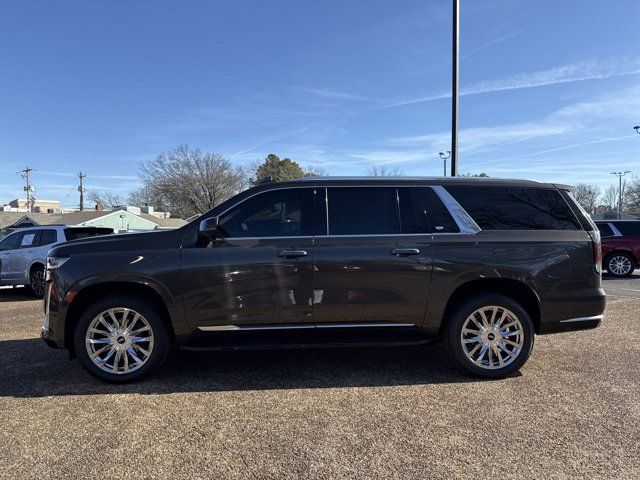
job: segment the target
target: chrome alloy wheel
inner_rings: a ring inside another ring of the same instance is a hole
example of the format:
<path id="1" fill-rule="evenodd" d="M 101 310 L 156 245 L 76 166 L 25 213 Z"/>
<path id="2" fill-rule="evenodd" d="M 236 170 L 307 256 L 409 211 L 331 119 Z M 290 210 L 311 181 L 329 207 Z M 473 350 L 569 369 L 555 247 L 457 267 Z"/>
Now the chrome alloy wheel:
<path id="1" fill-rule="evenodd" d="M 85 335 L 85 342 L 88 355 L 95 365 L 107 372 L 113 374 L 127 374 L 135 371 L 142 367 L 150 358 L 154 345 L 154 335 L 150 324 L 145 317 L 133 310 L 123 307 L 107 309 L 97 315 L 90 324 Z"/>
<path id="2" fill-rule="evenodd" d="M 630 262 L 629 258 L 623 255 L 617 255 L 610 258 L 608 264 L 608 270 L 615 275 L 623 276 L 629 273 L 632 267 L 631 260 Z"/>
<path id="3" fill-rule="evenodd" d="M 492 370 L 508 366 L 519 356 L 524 344 L 524 332 L 523 325 L 515 314 L 506 308 L 499 306 L 486 306 L 478 309 L 468 316 L 463 325 L 460 338 L 464 352 L 468 360 L 479 367 Z"/>

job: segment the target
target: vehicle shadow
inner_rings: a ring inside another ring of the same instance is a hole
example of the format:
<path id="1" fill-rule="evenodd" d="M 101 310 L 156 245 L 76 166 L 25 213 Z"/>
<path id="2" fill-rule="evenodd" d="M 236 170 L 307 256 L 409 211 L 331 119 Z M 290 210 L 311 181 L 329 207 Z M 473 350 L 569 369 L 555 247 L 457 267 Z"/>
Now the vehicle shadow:
<path id="1" fill-rule="evenodd" d="M 41 301 L 41 299 L 36 298 L 27 287 L 0 287 L 0 302 L 32 301 L 37 300 Z"/>
<path id="2" fill-rule="evenodd" d="M 150 379 L 133 384 L 115 385 L 101 382 L 84 371 L 77 360 L 69 361 L 66 352 L 47 348 L 40 339 L 0 341 L 0 396 L 31 397 L 75 395 L 126 394 L 161 394 L 181 392 L 200 392 L 314 388 L 366 387 L 469 382 L 476 380 L 465 375 L 451 364 L 441 344 L 416 347 L 375 347 L 229 352 L 172 352 L 164 366 Z"/>

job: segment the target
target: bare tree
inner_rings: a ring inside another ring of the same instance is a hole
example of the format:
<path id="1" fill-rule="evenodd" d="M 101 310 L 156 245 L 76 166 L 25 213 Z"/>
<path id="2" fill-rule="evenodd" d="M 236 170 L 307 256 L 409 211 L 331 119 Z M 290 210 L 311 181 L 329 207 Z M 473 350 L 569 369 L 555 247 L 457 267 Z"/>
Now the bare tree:
<path id="1" fill-rule="evenodd" d="M 628 184 L 624 193 L 625 205 L 628 211 L 636 213 L 640 211 L 640 176 L 634 175 L 631 180 Z"/>
<path id="2" fill-rule="evenodd" d="M 610 185 L 605 191 L 602 198 L 602 203 L 608 206 L 612 209 L 617 208 L 618 200 L 618 189 L 615 185 Z"/>
<path id="3" fill-rule="evenodd" d="M 602 202 L 607 205 L 611 207 L 612 210 L 617 210 L 620 199 L 619 191 L 619 187 L 615 185 L 611 185 L 606 189 L 602 198 Z M 628 209 L 630 205 L 628 201 L 628 195 L 629 185 L 626 179 L 622 183 L 622 210 Z M 631 184 L 633 186 L 636 182 L 635 177 Z"/>
<path id="4" fill-rule="evenodd" d="M 120 195 L 109 192 L 97 191 L 89 191 L 88 194 L 88 200 L 96 204 L 100 204 L 105 210 L 111 210 L 118 206 L 122 206 L 126 203 L 124 198 Z"/>
<path id="5" fill-rule="evenodd" d="M 597 185 L 581 184 L 576 184 L 573 190 L 573 194 L 578 203 L 590 214 L 594 213 L 597 203 L 597 201 L 600 196 L 600 189 Z"/>
<path id="6" fill-rule="evenodd" d="M 212 153 L 204 153 L 198 148 L 192 149 L 185 145 L 181 145 L 161 154 L 154 159 L 143 163 L 141 168 L 142 194 L 163 206 L 170 206 L 184 217 L 205 212 L 236 194 L 243 188 L 245 175 L 242 169 L 233 167 L 229 161 L 220 155 Z"/>
<path id="7" fill-rule="evenodd" d="M 374 164 L 366 172 L 368 176 L 380 177 L 391 176 L 389 177 L 398 176 L 405 176 L 405 172 L 398 167 L 394 167 L 392 170 L 385 165 L 379 166 Z"/>

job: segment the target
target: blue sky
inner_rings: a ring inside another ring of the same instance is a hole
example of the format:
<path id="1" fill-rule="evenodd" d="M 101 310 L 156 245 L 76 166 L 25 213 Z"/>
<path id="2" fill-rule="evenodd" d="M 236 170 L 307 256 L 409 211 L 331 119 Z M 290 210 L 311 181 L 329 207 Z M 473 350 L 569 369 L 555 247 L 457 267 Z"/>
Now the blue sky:
<path id="1" fill-rule="evenodd" d="M 450 4 L 449 0 L 275 1 L 56 1 L 4 2 L 0 40 L 0 203 L 22 195 L 22 179 L 15 172 L 27 164 L 36 170 L 33 175 L 38 198 L 60 200 L 69 207 L 77 203 L 76 172 L 81 169 L 87 173 L 87 188 L 125 194 L 137 186 L 138 163 L 183 142 L 223 155 L 240 166 L 274 153 L 295 159 L 303 165 L 321 167 L 332 175 L 360 175 L 374 164 L 398 167 L 411 175 L 440 175 L 443 167 L 436 152 L 448 149 L 450 118 Z M 589 182 L 606 187 L 615 179 L 608 173 L 614 169 L 640 171 L 640 137 L 631 128 L 640 122 L 640 3 L 635 0 L 590 1 L 564 0 L 461 0 L 461 57 L 460 170 L 498 177 L 530 178 L 568 183 Z"/>

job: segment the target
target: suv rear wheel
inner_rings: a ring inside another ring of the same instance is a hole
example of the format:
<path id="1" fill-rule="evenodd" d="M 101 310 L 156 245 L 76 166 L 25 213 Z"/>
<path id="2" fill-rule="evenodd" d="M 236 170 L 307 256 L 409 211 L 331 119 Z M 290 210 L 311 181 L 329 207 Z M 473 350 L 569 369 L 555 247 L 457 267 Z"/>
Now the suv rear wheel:
<path id="1" fill-rule="evenodd" d="M 118 294 L 105 297 L 89 307 L 82 315 L 77 324 L 74 337 L 75 350 L 81 364 L 93 375 L 108 382 L 121 383 L 139 380 L 149 375 L 163 363 L 169 350 L 169 337 L 161 315 L 153 303 L 140 296 L 125 294 Z"/>
<path id="2" fill-rule="evenodd" d="M 618 277 L 625 277 L 629 276 L 634 272 L 635 260 L 632 255 L 624 252 L 615 252 L 607 256 L 605 264 L 607 271 L 612 275 Z"/>
<path id="3" fill-rule="evenodd" d="M 521 305 L 509 297 L 497 294 L 482 294 L 471 298 L 455 310 L 447 325 L 445 340 L 449 353 L 458 366 L 467 372 L 480 377 L 497 378 L 506 376 L 520 369 L 528 359 L 532 351 L 534 340 L 534 328 L 529 315 Z"/>

